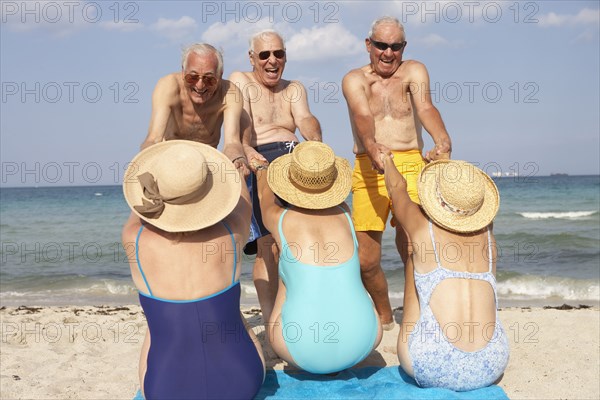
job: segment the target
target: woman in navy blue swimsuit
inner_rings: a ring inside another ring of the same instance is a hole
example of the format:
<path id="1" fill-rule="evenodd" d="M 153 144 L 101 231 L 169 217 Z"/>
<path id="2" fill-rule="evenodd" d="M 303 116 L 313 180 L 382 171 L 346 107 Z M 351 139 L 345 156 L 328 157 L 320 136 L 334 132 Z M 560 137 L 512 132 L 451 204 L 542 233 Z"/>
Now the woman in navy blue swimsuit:
<path id="1" fill-rule="evenodd" d="M 259 343 L 240 313 L 240 258 L 242 246 L 248 239 L 251 208 L 248 194 L 241 175 L 224 155 L 212 147 L 195 142 L 174 140 L 156 144 L 139 153 L 132 161 L 124 177 L 124 195 L 133 212 L 123 228 L 122 240 L 129 257 L 131 272 L 149 326 L 140 361 L 140 381 L 145 399 L 249 399 L 256 395 L 264 379 L 264 361 Z"/>

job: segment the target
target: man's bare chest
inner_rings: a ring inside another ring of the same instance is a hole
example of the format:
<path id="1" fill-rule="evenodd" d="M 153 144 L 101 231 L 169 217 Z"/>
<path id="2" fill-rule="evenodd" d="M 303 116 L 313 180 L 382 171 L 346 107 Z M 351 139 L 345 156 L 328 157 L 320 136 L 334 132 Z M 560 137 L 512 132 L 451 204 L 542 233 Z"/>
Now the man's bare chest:
<path id="1" fill-rule="evenodd" d="M 172 125 L 171 129 L 174 136 L 183 139 L 188 139 L 195 140 L 207 143 L 212 142 L 211 138 L 220 134 L 220 130 L 223 118 L 221 113 L 214 112 L 210 113 L 199 113 L 194 110 L 186 110 L 180 109 L 174 111 L 172 115 Z"/>
<path id="2" fill-rule="evenodd" d="M 277 94 L 266 94 L 258 101 L 251 103 L 252 111 L 252 116 L 255 126 L 270 125 L 274 124 L 279 125 L 284 125 L 293 120 L 291 108 L 291 99 L 284 98 L 282 92 Z"/>
<path id="3" fill-rule="evenodd" d="M 412 117 L 413 107 L 412 95 L 409 91 L 409 87 L 401 82 L 385 85 L 378 83 L 371 85 L 369 99 L 369 106 L 374 116 L 382 118 L 389 117 L 397 119 L 409 117 Z"/>

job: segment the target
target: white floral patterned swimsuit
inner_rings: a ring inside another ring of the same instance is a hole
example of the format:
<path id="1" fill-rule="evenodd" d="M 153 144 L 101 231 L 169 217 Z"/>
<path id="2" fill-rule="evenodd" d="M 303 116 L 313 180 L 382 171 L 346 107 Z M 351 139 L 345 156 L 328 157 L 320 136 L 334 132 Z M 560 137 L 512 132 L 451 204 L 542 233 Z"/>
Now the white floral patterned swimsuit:
<path id="1" fill-rule="evenodd" d="M 496 280 L 492 272 L 492 254 L 490 233 L 488 227 L 489 271 L 482 273 L 473 273 L 450 270 L 441 265 L 436 247 L 431 220 L 429 223 L 429 229 L 438 268 L 426 274 L 414 273 L 421 311 L 419 321 L 409 336 L 408 346 L 413 365 L 415 379 L 421 387 L 442 387 L 457 391 L 467 391 L 491 385 L 501 376 L 507 365 L 509 356 L 508 341 L 496 314 L 496 324 L 490 324 L 490 329 L 483 329 L 484 334 L 491 332 L 493 327 L 493 334 L 486 338 L 490 342 L 480 350 L 469 352 L 458 349 L 448 339 L 441 328 L 432 311 L 429 303 L 433 292 L 439 283 L 446 279 L 473 279 L 486 281 L 492 286 L 497 310 Z M 463 327 L 453 323 L 454 330 L 468 335 L 469 327 L 466 323 Z"/>

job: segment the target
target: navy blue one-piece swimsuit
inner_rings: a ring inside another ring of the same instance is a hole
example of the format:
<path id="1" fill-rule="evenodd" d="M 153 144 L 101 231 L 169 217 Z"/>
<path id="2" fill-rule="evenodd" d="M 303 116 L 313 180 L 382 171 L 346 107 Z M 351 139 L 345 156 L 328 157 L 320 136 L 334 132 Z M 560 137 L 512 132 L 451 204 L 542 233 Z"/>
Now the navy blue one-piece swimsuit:
<path id="1" fill-rule="evenodd" d="M 143 226 L 136 237 L 136 257 L 138 266 L 150 295 L 140 293 L 140 302 L 146 316 L 151 336 L 151 343 L 147 360 L 147 369 L 144 380 L 144 394 L 147 399 L 252 399 L 259 390 L 264 378 L 264 369 L 256 348 L 246 329 L 240 313 L 240 284 L 235 278 L 237 254 L 235 256 L 232 281 L 231 285 L 221 291 L 199 299 L 179 301 L 154 297 L 139 261 L 138 245 Z M 230 234 L 235 249 L 234 237 L 229 227 L 223 222 Z"/>

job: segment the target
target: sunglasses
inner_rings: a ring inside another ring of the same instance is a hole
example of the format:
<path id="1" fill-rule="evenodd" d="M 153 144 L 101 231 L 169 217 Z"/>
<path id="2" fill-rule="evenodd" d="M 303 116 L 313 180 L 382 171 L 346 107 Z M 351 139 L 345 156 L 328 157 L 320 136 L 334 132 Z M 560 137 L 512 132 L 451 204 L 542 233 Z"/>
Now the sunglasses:
<path id="1" fill-rule="evenodd" d="M 190 85 L 196 85 L 201 79 L 205 86 L 212 86 L 216 85 L 217 81 L 217 77 L 210 75 L 205 75 L 201 76 L 197 74 L 186 74 L 184 77 L 185 82 Z"/>
<path id="2" fill-rule="evenodd" d="M 276 50 L 272 51 L 262 51 L 254 54 L 258 54 L 258 58 L 261 60 L 266 60 L 270 57 L 271 53 L 278 59 L 283 59 L 286 55 L 286 51 L 284 50 Z"/>
<path id="3" fill-rule="evenodd" d="M 390 48 L 395 52 L 399 51 L 403 48 L 404 48 L 407 43 L 406 41 L 395 43 L 389 44 L 384 42 L 376 41 L 371 38 L 369 38 L 371 44 L 378 49 L 382 51 L 384 51 Z"/>

